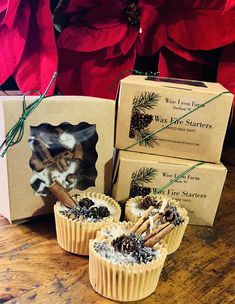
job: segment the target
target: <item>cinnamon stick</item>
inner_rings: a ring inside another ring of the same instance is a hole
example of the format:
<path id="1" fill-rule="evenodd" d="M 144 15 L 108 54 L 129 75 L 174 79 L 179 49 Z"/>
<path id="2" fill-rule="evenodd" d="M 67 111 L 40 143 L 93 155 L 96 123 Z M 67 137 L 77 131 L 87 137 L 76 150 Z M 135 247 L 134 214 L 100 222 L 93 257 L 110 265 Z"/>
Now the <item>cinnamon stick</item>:
<path id="1" fill-rule="evenodd" d="M 163 229 L 158 233 L 157 233 L 146 241 L 145 241 L 144 245 L 147 247 L 152 247 L 163 238 L 171 231 L 176 227 L 172 224 L 169 224 L 168 226 Z"/>
<path id="2" fill-rule="evenodd" d="M 82 147 L 81 143 L 76 143 L 74 151 L 74 155 L 73 157 L 74 159 L 78 159 L 82 160 L 83 158 L 83 145 Z"/>
<path id="3" fill-rule="evenodd" d="M 72 197 L 62 185 L 61 185 L 56 179 L 49 188 L 50 190 L 59 201 L 67 207 L 69 208 L 73 208 L 76 204 L 75 200 Z"/>
<path id="4" fill-rule="evenodd" d="M 145 221 L 148 220 L 148 217 L 154 208 L 153 206 L 150 206 L 142 216 L 134 225 L 130 230 L 130 233 L 132 233 L 136 232 Z"/>
<path id="5" fill-rule="evenodd" d="M 54 162 L 53 158 L 50 153 L 48 148 L 46 146 L 43 141 L 40 140 L 35 138 L 33 143 L 34 149 L 34 151 L 32 152 L 36 153 L 43 163 L 52 163 Z"/>
<path id="6" fill-rule="evenodd" d="M 137 229 L 136 233 L 141 234 L 143 233 L 149 228 L 150 224 L 150 220 L 149 218 Z M 159 214 L 155 214 L 153 217 L 153 222 L 154 222 L 159 218 Z"/>
<path id="7" fill-rule="evenodd" d="M 158 225 L 156 229 L 149 234 L 145 236 L 144 240 L 146 241 L 158 233 L 165 228 L 171 223 L 167 222 L 161 225 Z"/>

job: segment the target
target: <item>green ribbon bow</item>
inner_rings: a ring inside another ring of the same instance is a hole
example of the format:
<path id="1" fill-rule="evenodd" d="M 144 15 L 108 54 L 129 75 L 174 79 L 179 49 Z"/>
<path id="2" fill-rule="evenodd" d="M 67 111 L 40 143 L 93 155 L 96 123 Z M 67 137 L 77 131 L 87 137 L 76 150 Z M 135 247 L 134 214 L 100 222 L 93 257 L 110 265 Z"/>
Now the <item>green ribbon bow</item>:
<path id="1" fill-rule="evenodd" d="M 18 143 L 22 140 L 24 133 L 24 125 L 25 121 L 27 118 L 35 109 L 46 96 L 46 95 L 52 84 L 57 76 L 57 73 L 55 72 L 46 89 L 44 93 L 42 94 L 37 90 L 32 90 L 27 92 L 23 95 L 22 104 L 22 114 L 18 121 L 8 132 L 3 142 L 0 147 L 0 151 L 5 147 L 1 155 L 1 158 L 5 156 L 9 148 L 10 147 Z M 27 96 L 32 93 L 38 93 L 39 97 L 33 102 L 27 106 L 26 103 L 26 96 Z"/>

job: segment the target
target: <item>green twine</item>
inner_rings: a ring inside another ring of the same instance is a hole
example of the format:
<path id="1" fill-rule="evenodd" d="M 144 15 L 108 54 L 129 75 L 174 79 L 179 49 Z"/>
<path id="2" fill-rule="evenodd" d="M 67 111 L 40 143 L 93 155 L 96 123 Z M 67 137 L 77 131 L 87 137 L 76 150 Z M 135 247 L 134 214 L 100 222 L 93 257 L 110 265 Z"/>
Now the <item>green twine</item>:
<path id="1" fill-rule="evenodd" d="M 22 140 L 24 133 L 24 125 L 25 121 L 27 118 L 35 109 L 46 96 L 47 93 L 52 84 L 57 76 L 57 73 L 55 72 L 46 89 L 44 93 L 42 94 L 37 90 L 32 90 L 27 92 L 23 95 L 22 104 L 22 114 L 18 121 L 9 131 L 0 147 L 0 151 L 1 151 L 5 145 L 5 148 L 0 157 L 4 157 L 10 147 L 18 143 Z M 32 103 L 27 106 L 26 105 L 26 96 L 33 92 L 38 93 L 39 97 Z"/>
<path id="2" fill-rule="evenodd" d="M 180 178 L 184 176 L 191 171 L 197 167 L 205 163 L 206 162 L 201 162 L 197 163 L 186 170 L 177 176 L 172 180 L 166 184 L 159 188 L 155 191 L 154 190 L 154 194 L 156 194 L 164 190 L 172 184 L 179 180 Z"/>
<path id="3" fill-rule="evenodd" d="M 192 113 L 203 107 L 207 104 L 221 96 L 225 94 L 231 93 L 228 91 L 224 91 L 215 96 L 198 106 L 192 110 L 177 118 L 173 120 L 169 123 L 162 127 L 152 132 L 146 136 L 135 142 L 129 145 L 125 148 L 122 150 L 127 150 L 140 143 L 148 138 L 153 136 L 154 135 L 167 128 L 173 124 L 187 116 Z"/>

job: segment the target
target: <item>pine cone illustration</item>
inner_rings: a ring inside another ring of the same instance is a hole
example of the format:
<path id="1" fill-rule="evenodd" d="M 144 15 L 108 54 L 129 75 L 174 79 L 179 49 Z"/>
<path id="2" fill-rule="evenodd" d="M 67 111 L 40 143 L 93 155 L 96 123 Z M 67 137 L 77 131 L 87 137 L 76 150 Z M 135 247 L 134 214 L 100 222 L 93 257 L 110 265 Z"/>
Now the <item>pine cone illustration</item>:
<path id="1" fill-rule="evenodd" d="M 140 196 L 144 196 L 148 195 L 151 191 L 151 188 L 149 187 L 144 187 L 136 185 L 133 185 L 130 190 L 129 198 L 130 196 L 130 198 L 133 197 Z"/>
<path id="2" fill-rule="evenodd" d="M 149 114 L 144 114 L 139 112 L 135 112 L 132 114 L 131 121 L 129 136 L 130 138 L 134 138 L 135 136 L 135 131 L 140 131 L 144 129 L 152 122 L 153 118 L 153 116 Z"/>

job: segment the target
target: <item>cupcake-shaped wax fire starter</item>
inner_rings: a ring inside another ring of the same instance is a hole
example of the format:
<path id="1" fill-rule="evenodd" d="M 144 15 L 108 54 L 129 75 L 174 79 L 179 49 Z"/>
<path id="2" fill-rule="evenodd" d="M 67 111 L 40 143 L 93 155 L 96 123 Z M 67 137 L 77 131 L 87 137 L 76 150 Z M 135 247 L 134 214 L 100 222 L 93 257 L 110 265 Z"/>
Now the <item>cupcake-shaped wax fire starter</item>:
<path id="1" fill-rule="evenodd" d="M 137 233 L 137 228 L 144 225 L 148 215 L 144 215 L 134 226 L 132 222 L 115 223 L 109 224 L 103 227 L 97 234 L 96 239 L 90 241 L 89 248 L 89 276 L 92 287 L 101 295 L 110 299 L 123 302 L 140 300 L 148 296 L 156 290 L 159 278 L 167 253 L 164 243 L 160 244 L 158 243 L 162 235 L 152 235 L 153 238 L 149 239 L 145 238 Z"/>
<path id="2" fill-rule="evenodd" d="M 119 221 L 121 210 L 117 202 L 113 199 L 103 194 L 88 192 L 81 192 L 73 190 L 69 193 L 57 182 L 52 184 L 50 189 L 59 200 L 55 205 L 54 210 L 56 226 L 57 240 L 60 246 L 64 249 L 72 253 L 83 255 L 88 255 L 89 251 L 89 240 L 95 238 L 97 233 L 105 224 Z"/>
<path id="3" fill-rule="evenodd" d="M 148 229 L 146 233 L 152 233 L 152 231 L 160 230 L 166 227 L 171 231 L 165 236 L 164 240 L 167 246 L 168 254 L 175 252 L 179 247 L 181 242 L 187 225 L 189 221 L 189 217 L 187 215 L 187 211 L 183 208 L 179 206 L 178 202 L 168 197 L 160 195 L 149 195 L 144 197 L 139 196 L 134 198 L 129 199 L 126 204 L 125 215 L 126 220 L 134 222 L 144 214 L 146 210 L 150 207 L 152 210 L 146 223 L 146 226 Z M 139 229 L 137 233 L 141 234 L 144 232 Z"/>
<path id="4" fill-rule="evenodd" d="M 158 243 L 164 235 L 158 233 L 150 238 L 146 238 L 137 234 L 137 230 L 140 226 L 144 229 L 146 220 L 150 211 L 148 209 L 147 212 L 134 226 L 132 222 L 115 223 L 109 224 L 103 227 L 97 234 L 96 239 L 90 241 L 89 260 L 89 275 L 91 284 L 96 291 L 102 295 L 113 300 L 120 301 L 133 301 L 142 299 L 154 292 L 157 286 L 159 278 L 167 253 L 164 243 L 160 244 Z"/>

